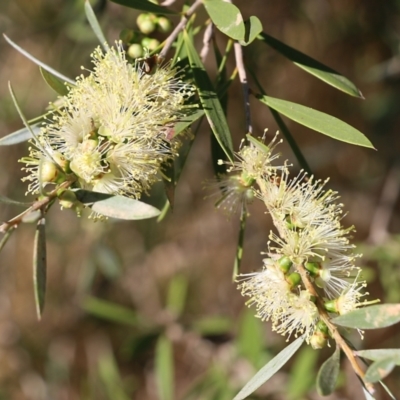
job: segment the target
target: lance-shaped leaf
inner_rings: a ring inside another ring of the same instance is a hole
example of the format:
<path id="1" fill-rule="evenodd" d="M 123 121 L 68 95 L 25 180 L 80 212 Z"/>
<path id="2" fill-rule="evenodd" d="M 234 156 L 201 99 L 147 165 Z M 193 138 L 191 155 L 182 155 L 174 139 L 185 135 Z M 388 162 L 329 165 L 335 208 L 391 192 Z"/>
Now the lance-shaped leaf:
<path id="1" fill-rule="evenodd" d="M 4 37 L 7 42 L 18 51 L 23 55 L 32 61 L 36 64 L 49 72 L 53 75 L 56 76 L 63 81 L 67 82 L 72 85 L 75 85 L 75 82 L 57 71 L 52 68 L 46 64 L 38 60 L 25 50 L 20 47 L 4 34 L 3 35 Z"/>
<path id="2" fill-rule="evenodd" d="M 392 357 L 396 360 L 396 365 L 400 365 L 400 349 L 371 349 L 367 350 L 360 350 L 356 352 L 357 355 L 361 357 L 369 359 L 375 361 L 377 361 L 385 358 Z"/>
<path id="3" fill-rule="evenodd" d="M 8 241 L 12 234 L 15 230 L 17 228 L 13 227 L 12 227 L 7 230 L 2 238 L 1 237 L 0 244 L 0 253 Z"/>
<path id="4" fill-rule="evenodd" d="M 173 353 L 172 344 L 168 338 L 164 336 L 160 336 L 158 340 L 156 348 L 155 361 L 155 372 L 158 395 L 159 400 L 174 400 L 174 376 Z"/>
<path id="5" fill-rule="evenodd" d="M 244 22 L 245 26 L 245 31 L 244 40 L 240 40 L 239 42 L 242 46 L 246 46 L 253 42 L 258 35 L 262 32 L 263 28 L 261 21 L 255 16 L 251 16 L 249 19 Z"/>
<path id="6" fill-rule="evenodd" d="M 7 197 L 0 195 L 0 203 L 2 203 L 10 205 L 14 205 L 24 207 L 28 207 L 32 205 L 33 203 L 20 202 L 15 200 L 10 199 Z"/>
<path id="7" fill-rule="evenodd" d="M 272 377 L 276 372 L 280 370 L 283 366 L 300 347 L 304 341 L 304 336 L 301 336 L 289 345 L 276 356 L 271 360 L 260 370 L 256 374 L 244 387 L 234 398 L 233 400 L 242 400 L 251 394 L 262 385 Z"/>
<path id="8" fill-rule="evenodd" d="M 116 196 L 104 193 L 93 192 L 85 190 L 77 190 L 75 193 L 78 200 L 85 205 L 90 206 L 93 211 L 108 217 L 127 220 L 135 220 L 151 218 L 159 215 L 160 211 L 154 207 L 141 201 L 118 195 Z"/>
<path id="9" fill-rule="evenodd" d="M 375 362 L 371 364 L 366 372 L 364 379 L 367 382 L 375 383 L 385 378 L 394 368 L 396 364 L 395 358 L 391 357 L 387 357 Z"/>
<path id="10" fill-rule="evenodd" d="M 317 375 L 316 385 L 318 393 L 322 396 L 326 396 L 330 394 L 335 390 L 337 379 L 339 374 L 340 366 L 340 348 L 337 346 L 334 352 L 322 365 Z"/>
<path id="11" fill-rule="evenodd" d="M 339 73 L 299 51 L 270 36 L 263 32 L 258 38 L 263 41 L 268 45 L 286 57 L 299 67 L 335 88 L 355 97 L 364 98 L 361 92 L 350 80 Z"/>
<path id="12" fill-rule="evenodd" d="M 45 302 L 46 284 L 46 271 L 47 267 L 46 262 L 46 246 L 45 223 L 45 219 L 41 218 L 38 222 L 36 230 L 34 244 L 33 267 L 33 274 L 34 290 L 36 309 L 37 316 L 40 321 L 43 311 Z"/>
<path id="13" fill-rule="evenodd" d="M 81 306 L 86 312 L 99 318 L 118 323 L 120 323 L 136 327 L 143 326 L 143 322 L 140 317 L 139 314 L 126 307 L 119 305 L 115 303 L 103 300 L 95 297 L 89 296 L 84 299 Z"/>
<path id="14" fill-rule="evenodd" d="M 400 322 L 400 304 L 384 304 L 382 305 L 375 305 L 358 309 L 332 319 L 334 324 L 346 327 L 358 329 L 377 329 L 390 326 Z"/>
<path id="15" fill-rule="evenodd" d="M 189 127 L 196 121 L 200 118 L 204 116 L 204 110 L 200 109 L 184 117 L 178 122 L 177 122 L 173 128 L 173 137 L 175 137 L 186 130 Z"/>
<path id="16" fill-rule="evenodd" d="M 223 0 L 204 0 L 204 5 L 207 11 L 207 12 L 215 26 L 222 32 L 233 39 L 238 40 L 244 40 L 245 36 L 245 28 L 242 16 L 239 9 L 234 5 Z"/>
<path id="17" fill-rule="evenodd" d="M 374 149 L 374 147 L 370 141 L 359 131 L 348 124 L 335 117 L 299 104 L 263 95 L 257 95 L 257 98 L 262 102 L 271 108 L 284 115 L 288 118 L 302 125 L 340 141 L 360 146 Z"/>
<path id="18" fill-rule="evenodd" d="M 41 67 L 40 66 L 40 71 L 43 78 L 50 88 L 60 95 L 63 96 L 67 95 L 69 90 L 64 81 L 47 71 Z"/>
<path id="19" fill-rule="evenodd" d="M 0 146 L 5 146 L 12 145 L 24 142 L 30 140 L 28 139 L 32 139 L 32 134 L 26 127 L 19 130 L 5 136 L 0 139 Z M 36 136 L 40 131 L 40 126 L 38 125 L 33 125 L 32 124 L 31 129 L 34 133 Z"/>
<path id="20" fill-rule="evenodd" d="M 177 14 L 176 12 L 166 8 L 158 5 L 147 0 L 111 0 L 112 2 L 131 8 L 143 11 L 159 14 Z"/>
<path id="21" fill-rule="evenodd" d="M 195 48 L 188 35 L 184 32 L 184 37 L 185 43 L 199 94 L 202 105 L 211 128 L 218 142 L 226 154 L 230 161 L 233 161 L 233 146 L 230 132 L 223 109 L 209 77 L 203 65 Z"/>
<path id="22" fill-rule="evenodd" d="M 109 46 L 100 26 L 100 25 L 94 12 L 90 4 L 89 0 L 85 0 L 85 13 L 89 23 L 92 29 L 100 43 L 103 48 L 107 51 L 109 48 Z"/>

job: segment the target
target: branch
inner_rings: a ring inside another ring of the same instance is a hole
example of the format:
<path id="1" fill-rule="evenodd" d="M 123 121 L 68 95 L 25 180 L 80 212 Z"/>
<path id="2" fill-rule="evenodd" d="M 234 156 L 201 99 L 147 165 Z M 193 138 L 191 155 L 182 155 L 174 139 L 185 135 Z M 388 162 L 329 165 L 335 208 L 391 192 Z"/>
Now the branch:
<path id="1" fill-rule="evenodd" d="M 331 319 L 325 308 L 322 300 L 315 289 L 313 285 L 309 279 L 309 274 L 301 264 L 299 265 L 295 265 L 300 274 L 303 282 L 306 288 L 317 300 L 316 304 L 318 308 L 319 315 L 323 321 L 327 326 L 333 338 L 341 349 L 346 355 L 354 371 L 359 377 L 361 379 L 365 386 L 371 394 L 375 394 L 375 389 L 371 383 L 365 382 L 364 378 L 365 374 L 357 362 L 354 354 L 352 350 L 345 341 L 340 334 L 336 326 L 332 324 Z"/>
<path id="2" fill-rule="evenodd" d="M 185 27 L 187 23 L 189 18 L 202 3 L 202 0 L 196 0 L 186 13 L 184 13 L 180 22 L 179 23 L 171 33 L 166 40 L 163 48 L 158 57 L 162 59 L 165 59 L 167 53 L 171 47 L 174 41 L 178 35 Z"/>
<path id="3" fill-rule="evenodd" d="M 6 222 L 2 223 L 0 226 L 0 233 L 6 233 L 12 228 L 16 228 L 21 223 L 22 223 L 25 216 L 33 211 L 42 210 L 54 200 L 58 195 L 60 189 L 65 189 L 69 187 L 74 181 L 66 181 L 56 188 L 46 196 L 41 199 L 36 201 L 35 203 L 20 214 Z"/>
<path id="4" fill-rule="evenodd" d="M 242 85 L 244 100 L 245 113 L 246 121 L 246 133 L 252 134 L 253 130 L 251 122 L 250 104 L 249 97 L 249 89 L 246 72 L 244 65 L 243 58 L 243 53 L 242 46 L 238 42 L 234 42 L 234 49 L 237 69 L 238 69 L 239 78 Z"/>

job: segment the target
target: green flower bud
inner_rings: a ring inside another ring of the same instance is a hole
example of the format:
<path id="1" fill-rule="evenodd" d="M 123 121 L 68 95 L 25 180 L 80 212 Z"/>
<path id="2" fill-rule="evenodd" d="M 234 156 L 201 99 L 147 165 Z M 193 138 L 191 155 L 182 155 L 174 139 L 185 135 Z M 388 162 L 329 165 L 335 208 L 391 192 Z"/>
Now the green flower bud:
<path id="1" fill-rule="evenodd" d="M 321 265 L 319 263 L 315 262 L 306 262 L 304 266 L 307 271 L 309 272 L 312 277 L 318 277 L 321 269 Z"/>
<path id="2" fill-rule="evenodd" d="M 286 274 L 289 271 L 293 264 L 289 257 L 285 256 L 282 256 L 278 261 L 279 266 L 282 271 Z"/>
<path id="3" fill-rule="evenodd" d="M 319 320 L 316 326 L 316 330 L 321 332 L 327 335 L 329 335 L 329 330 L 327 326 L 324 321 L 320 320 Z"/>
<path id="4" fill-rule="evenodd" d="M 69 209 L 73 208 L 77 200 L 76 196 L 74 192 L 70 190 L 65 190 L 58 196 L 60 205 L 64 208 Z"/>
<path id="5" fill-rule="evenodd" d="M 338 313 L 337 299 L 333 300 L 331 300 L 324 303 L 324 307 L 328 312 L 337 313 Z"/>
<path id="6" fill-rule="evenodd" d="M 286 281 L 290 284 L 291 288 L 292 288 L 298 285 L 301 281 L 301 277 L 299 273 L 295 272 L 286 277 Z"/>
<path id="7" fill-rule="evenodd" d="M 170 20 L 165 17 L 159 17 L 157 20 L 158 30 L 163 33 L 167 33 L 171 31 L 172 27 L 172 24 Z"/>
<path id="8" fill-rule="evenodd" d="M 310 343 L 311 347 L 315 350 L 324 348 L 326 346 L 328 337 L 322 332 L 318 331 L 315 331 L 311 337 L 310 339 Z"/>
<path id="9" fill-rule="evenodd" d="M 151 51 L 155 50 L 158 47 L 160 43 L 157 39 L 154 39 L 146 37 L 142 39 L 141 43 L 143 47 Z"/>
<path id="10" fill-rule="evenodd" d="M 137 24 L 139 29 L 143 34 L 147 35 L 151 33 L 155 30 L 156 27 L 155 22 L 155 16 L 152 14 L 140 14 L 137 19 Z"/>
<path id="11" fill-rule="evenodd" d="M 143 49 L 141 45 L 139 44 L 131 44 L 128 49 L 127 53 L 129 56 L 130 57 L 136 59 L 134 58 L 139 58 L 143 56 Z M 100 132 L 99 134 L 101 134 Z"/>

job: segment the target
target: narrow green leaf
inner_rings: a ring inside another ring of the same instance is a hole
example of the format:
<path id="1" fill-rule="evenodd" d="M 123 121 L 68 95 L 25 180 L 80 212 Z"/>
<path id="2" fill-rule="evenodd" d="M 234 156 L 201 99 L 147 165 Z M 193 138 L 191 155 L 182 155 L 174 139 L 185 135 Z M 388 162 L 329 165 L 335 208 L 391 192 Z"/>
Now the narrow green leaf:
<path id="1" fill-rule="evenodd" d="M 49 86 L 51 88 L 57 93 L 62 96 L 63 96 L 67 95 L 69 90 L 64 81 L 63 81 L 54 75 L 47 71 L 41 67 L 39 67 L 42 76 L 45 81 Z"/>
<path id="2" fill-rule="evenodd" d="M 322 396 L 326 396 L 330 394 L 335 390 L 337 379 L 339 374 L 340 366 L 340 349 L 337 345 L 334 353 L 323 363 L 317 375 L 316 385 L 318 393 Z"/>
<path id="3" fill-rule="evenodd" d="M 229 333 L 232 329 L 233 321 L 227 317 L 219 316 L 213 316 L 211 317 L 207 317 L 197 320 L 193 322 L 193 330 L 200 334 L 205 336 L 210 335 L 218 335 L 225 334 Z"/>
<path id="4" fill-rule="evenodd" d="M 39 219 L 41 216 L 41 211 L 39 210 L 33 210 L 35 211 L 31 211 L 23 215 L 22 220 L 23 223 L 36 223 Z"/>
<path id="5" fill-rule="evenodd" d="M 195 48 L 186 33 L 184 33 L 184 39 L 192 69 L 199 93 L 200 99 L 210 126 L 218 142 L 223 149 L 230 161 L 233 161 L 233 146 L 230 131 L 220 102 L 211 82 Z"/>
<path id="6" fill-rule="evenodd" d="M 146 0 L 110 0 L 113 2 L 127 7 L 132 8 L 143 11 L 159 14 L 177 14 L 176 12 Z"/>
<path id="7" fill-rule="evenodd" d="M 231 3 L 226 2 L 222 0 L 204 0 L 204 5 L 207 11 L 207 12 L 215 26 L 222 32 L 233 39 L 238 40 L 245 40 L 245 27 L 242 16 L 239 9 Z"/>
<path id="8" fill-rule="evenodd" d="M 303 346 L 297 353 L 290 367 L 290 373 L 285 389 L 285 394 L 288 400 L 296 400 L 305 398 L 312 388 L 313 388 L 315 380 L 315 373 L 317 366 L 319 352 L 315 350 L 310 346 Z M 310 374 L 305 374 L 304 371 L 310 371 Z"/>
<path id="9" fill-rule="evenodd" d="M 390 357 L 394 358 L 393 359 L 396 363 L 396 365 L 400 365 L 400 349 L 372 349 L 368 350 L 360 350 L 356 352 L 357 356 L 358 356 L 369 359 L 374 361 L 378 361 L 378 360 Z"/>
<path id="10" fill-rule="evenodd" d="M 85 13 L 88 21 L 92 29 L 100 43 L 103 48 L 107 51 L 109 48 L 109 46 L 95 14 L 90 4 L 89 0 L 85 0 Z"/>
<path id="11" fill-rule="evenodd" d="M 109 194 L 93 192 L 79 189 L 75 193 L 78 200 L 84 204 L 91 207 L 92 210 L 105 216 L 113 218 L 129 220 L 135 220 L 151 218 L 159 215 L 160 211 L 154 207 L 141 201 L 118 195 L 114 196 Z"/>
<path id="12" fill-rule="evenodd" d="M 84 299 L 81 305 L 84 311 L 98 318 L 114 322 L 136 327 L 142 325 L 141 317 L 135 312 L 126 307 L 120 305 L 115 303 L 100 299 L 95 297 L 89 296 Z"/>
<path id="13" fill-rule="evenodd" d="M 18 51 L 23 55 L 32 61 L 36 64 L 44 69 L 53 75 L 57 77 L 63 81 L 67 82 L 72 85 L 75 85 L 75 82 L 57 71 L 52 68 L 34 57 L 29 53 L 25 50 L 20 47 L 4 34 L 3 35 L 4 37 L 7 42 Z"/>
<path id="14" fill-rule="evenodd" d="M 5 232 L 3 237 L 1 238 L 0 243 L 0 253 L 8 241 L 11 236 L 11 235 L 15 230 L 16 229 L 15 227 L 11 227 Z"/>
<path id="15" fill-rule="evenodd" d="M 19 130 L 5 136 L 0 139 L 0 146 L 5 146 L 12 145 L 24 142 L 30 140 L 28 139 L 32 139 L 32 134 L 26 127 Z M 31 128 L 33 131 L 36 136 L 40 131 L 40 126 L 38 125 L 32 125 Z"/>
<path id="16" fill-rule="evenodd" d="M 177 318 L 181 315 L 183 311 L 185 306 L 188 287 L 188 282 L 187 278 L 183 275 L 175 275 L 171 281 L 168 288 L 167 303 L 167 307 Z"/>
<path id="17" fill-rule="evenodd" d="M 309 128 L 333 138 L 348 143 L 374 149 L 374 147 L 370 141 L 359 131 L 339 119 L 308 107 L 295 103 L 267 96 L 257 95 L 257 98 L 263 103 L 294 121 Z"/>
<path id="18" fill-rule="evenodd" d="M 236 344 L 241 355 L 247 358 L 252 363 L 254 367 L 259 368 L 263 358 L 265 364 L 264 337 L 265 337 L 263 324 L 259 318 L 255 318 L 253 310 L 246 307 L 241 314 L 239 324 L 239 331 L 237 335 Z"/>
<path id="19" fill-rule="evenodd" d="M 205 115 L 204 110 L 200 109 L 186 116 L 181 120 L 175 124 L 174 128 L 173 137 L 175 137 L 186 130 L 189 127 L 196 121 Z"/>
<path id="20" fill-rule="evenodd" d="M 31 138 L 35 139 L 35 143 L 39 145 L 39 141 L 37 139 L 37 135 L 32 129 L 28 121 L 23 113 L 21 108 L 20 107 L 12 87 L 10 82 L 8 82 L 8 85 L 9 89 L 14 105 L 17 110 L 18 113 L 26 128 L 29 132 L 31 136 Z"/>
<path id="21" fill-rule="evenodd" d="M 377 329 L 390 326 L 400 322 L 400 304 L 384 304 L 382 305 L 375 305 L 358 309 L 332 319 L 334 324 L 346 327 L 358 329 Z"/>
<path id="22" fill-rule="evenodd" d="M 164 336 L 160 336 L 157 343 L 155 357 L 155 371 L 158 395 L 159 400 L 174 400 L 174 374 L 173 351 L 172 344 L 169 339 Z"/>
<path id="23" fill-rule="evenodd" d="M 0 195 L 0 203 L 2 203 L 10 205 L 14 205 L 24 207 L 28 207 L 32 205 L 34 203 L 30 202 L 30 203 L 25 202 L 21 202 L 10 199 L 7 197 Z"/>
<path id="24" fill-rule="evenodd" d="M 300 166 L 310 175 L 312 175 L 312 172 L 301 150 L 290 131 L 279 114 L 279 113 L 270 107 L 269 109 L 278 126 L 280 131 L 283 135 L 291 148 L 294 154 L 297 159 Z M 262 95 L 267 95 L 267 94 L 261 85 L 257 77 L 251 69 L 247 67 L 250 73 Z"/>
<path id="25" fill-rule="evenodd" d="M 376 400 L 363 386 L 362 389 L 366 400 Z M 395 398 L 394 400 L 396 400 Z"/>
<path id="26" fill-rule="evenodd" d="M 360 90 L 348 79 L 339 73 L 299 51 L 270 36 L 263 32 L 258 38 L 290 60 L 296 65 L 317 78 L 338 89 L 354 97 L 364 98 Z"/>
<path id="27" fill-rule="evenodd" d="M 233 281 L 236 281 L 237 275 L 241 274 L 240 273 L 240 268 L 243 255 L 244 242 L 245 230 L 248 213 L 247 209 L 246 209 L 245 205 L 242 205 L 241 210 L 240 220 L 240 224 L 238 238 L 238 243 L 237 245 L 235 257 L 233 271 Z"/>
<path id="28" fill-rule="evenodd" d="M 251 394 L 262 385 L 272 377 L 276 372 L 280 370 L 283 366 L 300 347 L 304 341 L 304 336 L 301 336 L 289 345 L 276 356 L 271 360 L 261 369 L 255 375 L 234 398 L 233 400 L 242 400 Z"/>
<path id="29" fill-rule="evenodd" d="M 38 320 L 40 320 L 43 312 L 45 302 L 46 284 L 46 261 L 46 246 L 45 223 L 45 219 L 41 218 L 38 222 L 34 242 L 33 267 L 33 276 L 36 311 Z"/>
<path id="30" fill-rule="evenodd" d="M 379 381 L 385 378 L 394 368 L 396 364 L 392 357 L 388 357 L 375 362 L 371 364 L 366 372 L 365 377 L 366 382 L 374 383 Z"/>
<path id="31" fill-rule="evenodd" d="M 258 17 L 252 15 L 249 19 L 244 22 L 245 26 L 245 31 L 244 40 L 240 40 L 239 42 L 242 46 L 246 46 L 253 42 L 260 33 L 262 32 L 263 28 L 262 24 Z"/>
<path id="32" fill-rule="evenodd" d="M 131 396 L 128 396 L 124 389 L 124 383 L 117 364 L 113 354 L 111 350 L 107 349 L 105 352 L 104 349 L 102 353 L 99 357 L 97 364 L 98 369 L 101 380 L 104 385 L 107 395 L 107 399 L 118 400 L 127 400 L 131 399 Z"/>

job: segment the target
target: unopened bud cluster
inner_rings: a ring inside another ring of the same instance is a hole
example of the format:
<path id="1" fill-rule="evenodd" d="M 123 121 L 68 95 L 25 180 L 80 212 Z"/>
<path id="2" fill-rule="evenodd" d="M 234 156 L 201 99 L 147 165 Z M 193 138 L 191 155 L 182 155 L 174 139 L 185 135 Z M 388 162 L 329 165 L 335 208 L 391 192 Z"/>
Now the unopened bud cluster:
<path id="1" fill-rule="evenodd" d="M 194 94 L 194 86 L 184 82 L 178 77 L 178 71 L 169 64 L 160 65 L 156 57 L 152 59 L 153 65 L 150 73 L 146 60 L 132 64 L 127 61 L 121 44 L 117 43 L 116 47 L 110 48 L 105 53 L 98 47 L 92 55 L 94 67 L 88 76 L 77 77 L 76 85 L 71 87 L 67 96 L 61 98 L 62 106 L 55 111 L 44 125 L 30 150 L 30 156 L 20 160 L 26 164 L 28 175 L 24 180 L 31 181 L 28 191 L 34 194 L 42 193 L 45 187 L 50 184 L 60 184 L 66 181 L 73 182 L 73 187 L 104 193 L 124 195 L 136 199 L 149 190 L 153 183 L 159 180 L 164 166 L 176 155 L 179 142 L 174 136 L 174 125 L 189 112 L 186 100 Z M 64 207 L 72 208 L 71 195 L 64 193 L 61 199 Z"/>
<path id="2" fill-rule="evenodd" d="M 237 203 L 243 201 L 243 194 L 253 190 L 253 195 L 264 203 L 277 231 L 270 233 L 267 254 L 262 271 L 237 276 L 242 295 L 249 297 L 247 304 L 256 306 L 257 316 L 263 320 L 271 320 L 273 329 L 286 336 L 304 334 L 307 341 L 315 348 L 323 347 L 329 337 L 329 331 L 323 320 L 333 314 L 344 314 L 366 304 L 361 298 L 366 295 L 363 291 L 366 285 L 364 281 L 359 281 L 360 271 L 355 262 L 360 255 L 353 255 L 354 246 L 349 240 L 354 227 L 344 228 L 341 221 L 343 217 L 342 204 L 337 203 L 338 196 L 336 192 L 324 189 L 326 183 L 314 179 L 302 171 L 296 178 L 289 178 L 289 169 L 286 163 L 276 166 L 271 163 L 279 156 L 274 153 L 276 145 L 276 137 L 268 146 L 248 135 L 248 144 L 243 146 L 237 155 L 238 159 L 230 168 L 230 172 L 234 174 L 225 180 L 225 187 L 235 187 L 229 191 L 231 204 L 235 202 L 232 198 L 236 192 Z M 226 192 L 219 203 L 225 202 Z"/>
<path id="3" fill-rule="evenodd" d="M 148 36 L 157 31 L 162 34 L 169 33 L 172 29 L 172 23 L 166 16 L 160 16 L 150 13 L 142 13 L 138 15 L 136 22 L 138 27 L 138 31 L 131 29 L 125 29 L 120 33 L 120 38 L 127 47 L 127 54 L 130 58 L 135 59 L 142 57 L 149 53 L 155 51 L 160 46 L 160 42 L 157 38 Z"/>

